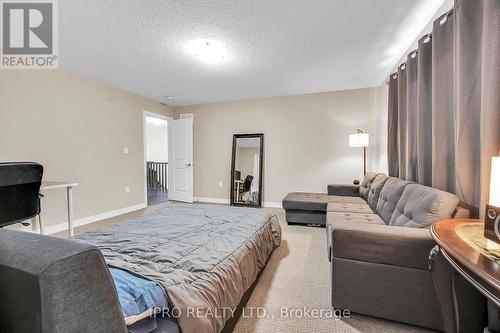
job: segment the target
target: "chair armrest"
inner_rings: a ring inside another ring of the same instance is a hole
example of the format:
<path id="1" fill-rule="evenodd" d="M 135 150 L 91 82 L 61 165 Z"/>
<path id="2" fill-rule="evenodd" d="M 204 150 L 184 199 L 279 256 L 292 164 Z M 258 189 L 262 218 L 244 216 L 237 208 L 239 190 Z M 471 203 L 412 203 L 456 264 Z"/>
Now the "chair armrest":
<path id="1" fill-rule="evenodd" d="M 431 235 L 429 229 L 423 228 L 413 228 L 363 223 L 353 223 L 349 221 L 335 221 L 331 229 L 331 234 L 327 238 L 331 244 L 331 256 L 338 258 L 348 259 L 413 268 L 428 270 L 429 264 L 429 254 L 431 250 L 436 244 Z"/>
<path id="2" fill-rule="evenodd" d="M 341 184 L 329 184 L 327 187 L 327 191 L 328 195 L 347 196 L 354 196 L 358 197 L 359 195 L 359 186 L 357 185 Z"/>

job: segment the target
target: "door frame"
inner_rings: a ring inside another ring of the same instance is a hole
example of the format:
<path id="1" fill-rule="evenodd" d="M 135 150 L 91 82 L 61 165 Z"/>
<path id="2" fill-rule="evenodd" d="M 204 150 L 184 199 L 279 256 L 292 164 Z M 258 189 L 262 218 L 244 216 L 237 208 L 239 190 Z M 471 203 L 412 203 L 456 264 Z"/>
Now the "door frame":
<path id="1" fill-rule="evenodd" d="M 148 207 L 147 196 L 147 170 L 146 165 L 147 161 L 146 150 L 147 146 L 146 139 L 146 117 L 150 117 L 160 119 L 167 121 L 167 130 L 169 127 L 169 122 L 175 118 L 158 113 L 151 112 L 149 111 L 143 110 L 143 169 L 144 191 L 144 204 Z M 167 146 L 169 158 L 170 159 L 171 140 L 168 140 L 168 146 Z M 166 134 L 169 135 L 169 133 Z"/>

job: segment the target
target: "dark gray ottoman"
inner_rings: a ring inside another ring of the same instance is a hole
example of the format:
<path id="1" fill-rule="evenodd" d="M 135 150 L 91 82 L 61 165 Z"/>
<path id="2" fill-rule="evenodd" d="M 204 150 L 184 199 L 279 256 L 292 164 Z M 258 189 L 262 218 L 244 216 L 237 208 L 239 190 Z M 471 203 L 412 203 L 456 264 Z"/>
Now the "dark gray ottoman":
<path id="1" fill-rule="evenodd" d="M 365 201 L 358 197 L 330 195 L 321 193 L 291 192 L 281 201 L 286 213 L 286 219 L 288 224 L 315 224 L 326 225 L 326 213 L 328 204 L 332 202 L 341 203 L 361 203 Z"/>

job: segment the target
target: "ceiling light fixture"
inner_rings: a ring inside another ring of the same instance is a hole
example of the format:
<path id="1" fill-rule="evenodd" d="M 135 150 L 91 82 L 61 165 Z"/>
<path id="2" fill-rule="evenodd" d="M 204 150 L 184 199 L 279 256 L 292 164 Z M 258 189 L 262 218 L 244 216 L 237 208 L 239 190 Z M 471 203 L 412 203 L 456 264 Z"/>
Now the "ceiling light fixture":
<path id="1" fill-rule="evenodd" d="M 208 64 L 212 64 L 219 63 L 223 61 L 227 60 L 227 51 L 224 45 L 220 42 L 216 40 L 204 39 L 196 39 L 187 43 L 187 52 L 194 57 Z"/>

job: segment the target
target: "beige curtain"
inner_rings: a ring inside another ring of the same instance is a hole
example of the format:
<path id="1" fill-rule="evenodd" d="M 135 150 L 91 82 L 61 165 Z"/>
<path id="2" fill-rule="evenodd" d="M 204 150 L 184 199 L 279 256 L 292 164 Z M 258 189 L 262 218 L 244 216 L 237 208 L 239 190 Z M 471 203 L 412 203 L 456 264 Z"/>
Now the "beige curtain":
<path id="1" fill-rule="evenodd" d="M 487 0 L 483 6 L 483 24 L 481 34 L 482 44 L 481 51 L 482 55 L 481 78 L 481 96 L 480 105 L 482 113 L 481 120 L 481 164 L 482 168 L 480 182 L 482 185 L 480 191 L 480 207 L 482 208 L 488 201 L 489 195 L 489 180 L 491 168 L 491 156 L 500 155 L 500 1 L 496 0 Z M 481 215 L 485 210 L 481 209 Z"/>
<path id="2" fill-rule="evenodd" d="M 500 87 L 500 0 L 462 0 L 456 1 L 455 8 L 456 23 L 455 32 L 456 86 L 456 126 L 457 130 L 456 143 L 456 185 L 457 195 L 472 206 L 479 209 L 479 213 L 483 213 L 483 208 L 488 199 L 491 156 L 499 154 L 500 144 L 500 105 L 499 101 Z"/>
<path id="3" fill-rule="evenodd" d="M 432 58 L 432 111 L 431 109 L 433 127 L 432 136 L 432 153 L 433 159 L 432 182 L 432 186 L 449 192 L 456 193 L 455 182 L 455 103 L 454 53 L 454 35 L 455 19 L 453 11 L 440 17 L 433 23 L 432 42 L 433 51 Z"/>
<path id="4" fill-rule="evenodd" d="M 426 36 L 420 40 L 415 57 L 408 56 L 407 63 L 399 67 L 396 80 L 391 74 L 389 106 L 389 149 L 398 151 L 397 161 L 399 177 L 455 193 L 471 208 L 473 217 L 481 216 L 488 199 L 491 156 L 499 154 L 500 144 L 500 0 L 456 0 L 454 9 L 434 22 L 432 36 Z M 389 173 L 395 174 L 394 162 L 389 159 Z M 388 151 L 389 158 L 394 157 L 394 152 Z M 394 135 L 396 123 L 398 135 Z"/>
<path id="5" fill-rule="evenodd" d="M 390 76 L 389 83 L 389 93 L 388 100 L 389 98 L 388 123 L 388 175 L 395 177 L 399 177 L 399 159 L 398 136 L 398 84 L 397 73 L 395 73 Z"/>
<path id="6" fill-rule="evenodd" d="M 399 177 L 406 180 L 407 149 L 406 151 L 407 133 L 406 127 L 407 125 L 407 89 L 406 68 L 406 64 L 402 64 L 398 69 L 397 75 L 398 79 L 398 103 L 397 107 L 398 113 L 398 139 L 397 143 L 398 149 L 398 163 Z"/>
<path id="7" fill-rule="evenodd" d="M 416 173 L 417 177 L 416 181 L 427 186 L 432 186 L 432 131 L 433 127 L 432 116 L 432 35 L 427 35 L 418 40 L 418 52 L 417 95 L 417 104 L 416 149 L 417 168 Z"/>
<path id="8" fill-rule="evenodd" d="M 418 105 L 418 86 L 417 82 L 418 72 L 418 49 L 408 55 L 406 65 L 406 78 L 407 82 L 406 86 L 407 90 L 406 107 L 407 114 L 406 125 L 406 154 L 405 158 L 406 172 L 405 170 L 406 179 L 413 181 L 417 181 L 417 125 L 418 115 L 417 111 Z"/>

